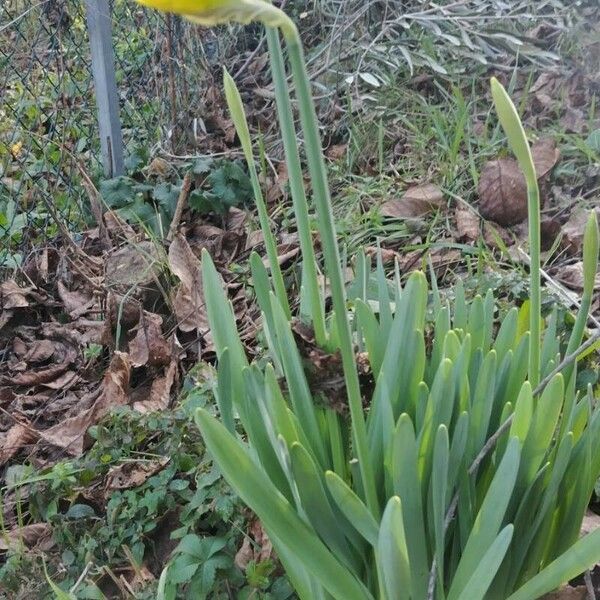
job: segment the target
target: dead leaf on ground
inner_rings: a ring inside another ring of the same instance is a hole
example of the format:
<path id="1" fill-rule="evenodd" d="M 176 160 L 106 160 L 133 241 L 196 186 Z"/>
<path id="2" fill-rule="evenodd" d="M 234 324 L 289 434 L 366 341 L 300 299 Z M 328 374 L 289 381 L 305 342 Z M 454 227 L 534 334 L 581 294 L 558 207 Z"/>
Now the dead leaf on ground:
<path id="1" fill-rule="evenodd" d="M 34 523 L 13 529 L 0 537 L 0 551 L 11 550 L 17 550 L 23 545 L 29 549 L 36 547 L 43 551 L 48 551 L 55 545 L 52 539 L 52 528 L 50 524 L 46 523 Z"/>
<path id="2" fill-rule="evenodd" d="M 560 266 L 554 276 L 561 283 L 571 289 L 578 291 L 582 291 L 584 282 L 583 267 L 583 262 L 581 261 L 573 264 Z M 600 289 L 600 273 L 596 274 L 594 289 L 596 290 Z"/>
<path id="3" fill-rule="evenodd" d="M 371 258 L 376 260 L 380 255 L 383 266 L 395 265 L 396 260 L 400 260 L 400 254 L 393 249 L 385 248 L 378 248 L 374 246 L 369 246 L 364 248 L 365 255 Z"/>
<path id="4" fill-rule="evenodd" d="M 3 435 L 3 438 L 0 444 L 0 466 L 4 465 L 9 460 L 23 447 L 36 439 L 35 433 L 29 425 L 23 423 L 17 422 Z"/>
<path id="5" fill-rule="evenodd" d="M 451 266 L 461 261 L 462 257 L 461 252 L 455 249 L 443 247 L 437 247 L 427 251 L 417 250 L 410 252 L 404 256 L 400 263 L 400 268 L 403 273 L 407 273 L 420 269 L 428 270 L 428 262 L 431 261 L 434 271 L 439 279 L 443 278 Z"/>
<path id="6" fill-rule="evenodd" d="M 462 206 L 456 208 L 455 215 L 458 240 L 468 241 L 472 242 L 478 240 L 480 233 L 480 218 L 474 211 L 466 207 Z"/>
<path id="7" fill-rule="evenodd" d="M 562 226 L 563 240 L 563 244 L 567 252 L 572 255 L 580 254 L 583 244 L 583 238 L 586 224 L 589 217 L 589 211 L 581 207 L 577 207 L 571 214 L 568 221 Z M 600 219 L 600 207 L 595 209 L 598 218 Z"/>
<path id="8" fill-rule="evenodd" d="M 140 401 L 134 403 L 133 408 L 137 411 L 143 414 L 151 412 L 163 411 L 169 407 L 170 403 L 171 392 L 177 375 L 177 363 L 174 359 L 170 364 L 164 376 L 153 380 L 150 392 L 150 396 L 148 400 Z"/>
<path id="9" fill-rule="evenodd" d="M 100 395 L 91 407 L 74 417 L 69 418 L 48 429 L 40 432 L 40 437 L 45 441 L 55 446 L 62 448 L 72 455 L 77 456 L 81 455 L 85 446 L 85 438 L 88 428 L 96 423 L 107 414 L 112 407 L 127 404 L 131 365 L 128 355 L 120 352 L 115 352 L 108 368 L 100 385 Z"/>
<path id="10" fill-rule="evenodd" d="M 105 488 L 105 493 L 108 494 L 114 490 L 118 490 L 134 488 L 140 486 L 150 477 L 154 475 L 164 468 L 170 460 L 168 456 L 156 460 L 128 462 L 110 469 L 106 477 Z"/>
<path id="11" fill-rule="evenodd" d="M 508 158 L 504 158 L 487 162 L 484 166 L 480 176 L 478 191 L 480 202 L 479 210 L 482 216 L 486 219 L 492 220 L 501 225 L 507 226 L 522 222 L 527 216 L 527 193 L 525 179 L 516 161 Z"/>
<path id="12" fill-rule="evenodd" d="M 480 212 L 483 217 L 505 226 L 514 225 L 523 221 L 527 216 L 527 185 L 523 174 L 516 160 L 509 158 L 501 158 L 486 162 L 481 173 L 478 188 L 478 192 L 480 200 Z M 539 181 L 548 176 L 558 160 L 560 155 L 553 139 L 543 139 L 532 146 L 532 154 Z"/>
<path id="13" fill-rule="evenodd" d="M 325 153 L 328 158 L 332 160 L 338 160 L 344 157 L 346 153 L 347 149 L 347 144 L 336 144 L 328 147 Z"/>
<path id="14" fill-rule="evenodd" d="M 57 284 L 57 291 L 66 312 L 73 318 L 80 316 L 90 309 L 94 302 L 93 294 L 88 290 L 68 290 L 64 283 L 59 280 Z"/>
<path id="15" fill-rule="evenodd" d="M 560 158 L 560 152 L 557 147 L 555 139 L 549 138 L 542 138 L 531 146 L 531 151 L 536 173 L 538 180 L 546 177 L 558 162 Z"/>
<path id="16" fill-rule="evenodd" d="M 585 586 L 578 586 L 574 588 L 570 586 L 565 586 L 559 589 L 543 596 L 540 600 L 585 600 L 588 598 L 587 589 Z"/>
<path id="17" fill-rule="evenodd" d="M 147 364 L 151 366 L 160 366 L 168 364 L 170 360 L 170 345 L 165 339 L 162 333 L 162 324 L 163 320 L 160 315 L 143 311 L 142 315 L 135 331 L 135 336 L 129 343 L 129 352 L 132 366 L 139 367 Z"/>
<path id="18" fill-rule="evenodd" d="M 203 334 L 209 330 L 203 296 L 201 266 L 199 261 L 194 254 L 183 234 L 177 234 L 170 245 L 168 254 L 170 269 L 181 280 L 173 301 L 173 307 L 178 320 L 178 327 L 185 332 L 196 330 Z"/>
<path id="19" fill-rule="evenodd" d="M 24 308 L 29 306 L 29 302 L 27 299 L 27 295 L 31 288 L 22 288 L 13 280 L 8 280 L 0 283 L 0 307 L 4 310 L 19 308 Z"/>
<path id="20" fill-rule="evenodd" d="M 600 527 L 600 515 L 599 515 L 588 509 L 585 514 L 582 523 L 580 531 L 580 536 L 586 535 L 593 532 Z"/>
<path id="21" fill-rule="evenodd" d="M 250 525 L 249 530 L 243 541 L 242 545 L 236 554 L 234 559 L 235 563 L 241 570 L 245 570 L 249 563 L 252 561 L 259 563 L 269 559 L 273 553 L 273 547 L 271 542 L 258 519 L 255 519 Z"/>
<path id="22" fill-rule="evenodd" d="M 106 282 L 109 287 L 118 286 L 125 286 L 128 290 L 132 286 L 143 286 L 152 283 L 158 272 L 158 252 L 155 244 L 150 241 L 143 241 L 138 243 L 131 243 L 117 250 L 108 257 L 105 262 Z"/>
<path id="23" fill-rule="evenodd" d="M 444 204 L 444 196 L 440 188 L 433 184 L 425 184 L 409 188 L 399 200 L 390 200 L 385 202 L 381 207 L 381 215 L 394 218 L 416 218 L 439 208 Z"/>

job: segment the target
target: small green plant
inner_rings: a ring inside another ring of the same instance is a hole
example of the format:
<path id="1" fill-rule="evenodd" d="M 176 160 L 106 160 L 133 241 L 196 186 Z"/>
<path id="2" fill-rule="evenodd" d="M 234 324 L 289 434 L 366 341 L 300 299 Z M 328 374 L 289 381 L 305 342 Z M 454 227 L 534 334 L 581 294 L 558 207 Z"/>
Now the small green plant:
<path id="1" fill-rule="evenodd" d="M 231 207 L 239 207 L 247 205 L 252 198 L 252 188 L 250 180 L 245 170 L 238 161 L 205 159 L 196 161 L 192 169 L 193 174 L 206 178 L 202 189 L 195 190 L 190 194 L 189 204 L 192 209 L 201 214 L 206 214 L 212 212 L 219 214 L 226 214 Z"/>
<path id="2" fill-rule="evenodd" d="M 311 388 L 291 327 L 287 297 L 281 292 L 276 264 L 271 262 L 272 285 L 262 261 L 254 254 L 250 262 L 271 360 L 265 367 L 248 363 L 237 332 L 234 315 L 210 256 L 203 257 L 203 278 L 207 310 L 218 357 L 217 398 L 224 425 L 202 408 L 196 418 L 207 445 L 231 485 L 260 518 L 299 596 L 306 599 L 457 600 L 533 600 L 563 583 L 600 559 L 600 530 L 578 539 L 581 522 L 600 470 L 600 417 L 590 387 L 581 395 L 576 390 L 576 358 L 591 342 L 581 345 L 598 261 L 598 226 L 592 214 L 584 238 L 584 302 L 565 351 L 561 351 L 555 311 L 542 330 L 539 270 L 539 195 L 528 143 L 513 104 L 497 81 L 492 82 L 494 101 L 502 124 L 528 184 L 531 252 L 530 301 L 495 321 L 496 301 L 492 293 L 468 301 L 459 282 L 453 304 L 444 306 L 435 286 L 430 294 L 424 274 L 415 272 L 402 287 L 398 273 L 390 286 L 380 260 L 374 273 L 362 252 L 357 257 L 355 297 L 347 301 L 319 135 L 299 38 L 294 24 L 279 10 L 260 0 L 144 2 L 181 13 L 204 24 L 258 19 L 282 30 L 293 75 L 333 311 L 323 315 L 317 282 L 305 279 L 318 268 L 304 269 L 303 319 L 315 329 L 325 324 L 317 340 L 323 352 L 342 365 L 346 406 L 333 405 L 325 392 Z M 268 31 L 281 130 L 293 125 L 277 33 Z M 253 157 L 245 120 L 231 80 L 225 79 L 230 109 L 252 173 Z M 286 148 L 290 177 L 300 177 L 295 135 Z M 356 349 L 366 355 L 373 385 L 361 385 Z M 307 198 L 294 198 L 300 231 Z M 424 316 L 432 303 L 436 320 L 432 329 Z M 246 441 L 236 434 L 236 418 L 244 430 Z M 266 240 L 272 235 L 261 217 Z M 376 295 L 368 294 L 374 281 Z"/>
<path id="3" fill-rule="evenodd" d="M 181 181 L 155 181 L 141 178 L 140 173 L 135 172 L 130 176 L 121 176 L 101 182 L 99 188 L 105 204 L 127 222 L 143 224 L 155 235 L 161 236 L 167 232 L 175 211 L 181 188 Z M 191 209 L 203 215 L 214 213 L 221 215 L 226 214 L 231 207 L 239 207 L 247 205 L 252 199 L 252 188 L 249 177 L 239 161 L 206 159 L 196 161 L 191 167 L 193 175 L 198 178 L 200 185 L 190 193 L 188 202 Z M 133 171 L 138 171 L 141 163 L 136 163 Z"/>

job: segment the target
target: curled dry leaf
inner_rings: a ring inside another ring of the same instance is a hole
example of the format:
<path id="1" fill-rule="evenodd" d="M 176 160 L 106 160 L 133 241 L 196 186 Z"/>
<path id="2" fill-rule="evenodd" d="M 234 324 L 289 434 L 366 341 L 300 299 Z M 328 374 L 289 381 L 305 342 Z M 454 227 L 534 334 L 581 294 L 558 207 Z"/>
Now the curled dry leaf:
<path id="1" fill-rule="evenodd" d="M 150 241 L 144 241 L 135 244 L 131 243 L 116 251 L 107 258 L 105 263 L 106 277 L 106 282 L 109 287 L 118 286 L 124 286 L 128 289 L 134 285 L 141 286 L 151 284 L 158 273 L 158 254 L 155 244 Z"/>
<path id="2" fill-rule="evenodd" d="M 4 310 L 19 308 L 24 308 L 29 306 L 29 302 L 27 299 L 27 295 L 30 290 L 29 288 L 22 288 L 13 280 L 8 280 L 0 283 L 0 307 Z"/>
<path id="3" fill-rule="evenodd" d="M 35 440 L 37 436 L 30 426 L 23 423 L 17 422 L 2 436 L 4 436 L 0 444 L 0 466 L 4 465 L 9 460 L 23 447 Z"/>
<path id="4" fill-rule="evenodd" d="M 480 213 L 484 218 L 492 220 L 501 225 L 509 226 L 523 221 L 527 215 L 527 191 L 525 179 L 516 161 L 512 159 L 499 159 L 485 163 L 478 183 L 478 192 L 480 199 Z"/>
<path id="5" fill-rule="evenodd" d="M 561 266 L 555 276 L 558 281 L 571 289 L 578 291 L 582 291 L 584 286 L 583 261 L 578 262 L 573 264 Z M 600 272 L 596 276 L 594 289 L 600 289 Z"/>
<path id="6" fill-rule="evenodd" d="M 258 519 L 254 519 L 250 525 L 248 533 L 244 538 L 242 545 L 236 554 L 234 559 L 235 563 L 241 570 L 245 570 L 249 563 L 252 561 L 259 563 L 269 559 L 273 553 L 273 547 L 271 542 Z"/>
<path id="7" fill-rule="evenodd" d="M 384 203 L 381 207 L 381 212 L 382 216 L 397 218 L 415 218 L 421 216 L 439 208 L 444 204 L 444 196 L 440 188 L 433 184 L 425 184 L 409 188 L 399 200 L 391 200 Z"/>
<path id="8" fill-rule="evenodd" d="M 527 188 L 525 179 L 517 161 L 511 158 L 502 158 L 486 162 L 482 170 L 478 186 L 478 192 L 480 200 L 480 212 L 483 217 L 505 226 L 514 225 L 524 220 L 527 216 Z M 542 180 L 547 177 L 557 162 L 560 156 L 553 139 L 542 139 L 531 147 L 538 180 Z"/>
<path id="9" fill-rule="evenodd" d="M 387 266 L 394 265 L 396 261 L 400 259 L 400 254 L 393 249 L 385 248 L 378 248 L 373 246 L 369 246 L 364 249 L 366 256 L 370 257 L 372 260 L 376 260 L 378 256 L 381 256 L 381 260 L 383 265 Z"/>
<path id="10" fill-rule="evenodd" d="M 111 407 L 128 404 L 128 392 L 131 368 L 130 360 L 127 354 L 116 351 L 100 385 L 100 394 L 92 406 L 76 416 L 65 420 L 46 430 L 40 432 L 40 437 L 45 441 L 51 444 L 64 449 L 72 455 L 77 456 L 81 455 L 85 446 L 85 435 L 89 427 L 95 424 L 108 413 Z"/>
<path id="11" fill-rule="evenodd" d="M 141 485 L 150 477 L 154 475 L 164 468 L 170 460 L 168 456 L 156 460 L 129 462 L 110 469 L 107 475 L 105 485 L 105 493 L 109 493 L 115 490 L 129 489 L 137 487 Z"/>
<path id="12" fill-rule="evenodd" d="M 587 589 L 585 586 L 580 586 L 574 587 L 568 586 L 564 586 L 559 589 L 543 596 L 540 600 L 585 600 L 588 598 Z"/>
<path id="13" fill-rule="evenodd" d="M 81 315 L 82 315 L 90 309 L 94 300 L 92 294 L 87 290 L 82 291 L 76 290 L 72 291 L 68 290 L 64 283 L 59 280 L 57 284 L 57 291 L 65 310 L 71 318 L 76 318 Z"/>
<path id="14" fill-rule="evenodd" d="M 461 206 L 456 208 L 455 215 L 458 239 L 471 242 L 475 241 L 479 238 L 480 230 L 480 220 L 477 214 L 472 210 L 463 206 Z"/>
<path id="15" fill-rule="evenodd" d="M 48 551 L 55 545 L 51 538 L 52 534 L 52 528 L 49 523 L 34 523 L 22 527 L 18 527 L 7 532 L 6 535 L 0 536 L 0 551 L 11 550 L 17 550 L 22 546 L 29 548 L 37 547 L 43 551 Z"/>
<path id="16" fill-rule="evenodd" d="M 568 220 L 562 227 L 563 241 L 563 245 L 568 253 L 572 255 L 580 254 L 583 244 L 583 238 L 586 224 L 589 217 L 589 211 L 581 207 L 577 207 L 571 214 Z M 600 208 L 595 208 L 597 217 L 600 219 Z"/>
<path id="17" fill-rule="evenodd" d="M 200 262 L 194 254 L 183 234 L 177 234 L 170 245 L 168 254 L 170 269 L 179 278 L 181 283 L 176 292 L 173 302 L 174 311 L 178 319 L 178 327 L 185 332 L 196 330 L 204 334 L 209 330 L 204 303 L 202 279 Z"/>
<path id="18" fill-rule="evenodd" d="M 177 375 L 177 363 L 174 359 L 168 367 L 164 376 L 156 378 L 152 383 L 149 400 L 139 401 L 134 403 L 133 408 L 137 411 L 143 414 L 151 412 L 163 411 L 169 407 L 170 403 L 171 391 Z"/>
<path id="19" fill-rule="evenodd" d="M 143 312 L 135 331 L 135 336 L 129 344 L 129 352 L 132 366 L 139 367 L 148 364 L 151 366 L 160 366 L 168 364 L 170 360 L 170 345 L 165 339 L 162 333 L 162 316 L 144 311 Z"/>

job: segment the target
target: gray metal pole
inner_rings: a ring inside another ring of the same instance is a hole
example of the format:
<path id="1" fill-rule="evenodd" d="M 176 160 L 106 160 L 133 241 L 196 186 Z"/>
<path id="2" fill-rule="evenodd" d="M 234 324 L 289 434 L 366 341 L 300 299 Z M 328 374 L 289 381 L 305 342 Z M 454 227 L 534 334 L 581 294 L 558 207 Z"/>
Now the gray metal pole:
<path id="1" fill-rule="evenodd" d="M 91 51 L 92 67 L 95 87 L 102 158 L 105 176 L 109 178 L 122 175 L 124 171 L 123 150 L 123 142 L 119 112 L 119 103 L 116 83 L 112 42 L 111 15 L 108 0 L 85 0 L 87 11 L 87 20 Z"/>

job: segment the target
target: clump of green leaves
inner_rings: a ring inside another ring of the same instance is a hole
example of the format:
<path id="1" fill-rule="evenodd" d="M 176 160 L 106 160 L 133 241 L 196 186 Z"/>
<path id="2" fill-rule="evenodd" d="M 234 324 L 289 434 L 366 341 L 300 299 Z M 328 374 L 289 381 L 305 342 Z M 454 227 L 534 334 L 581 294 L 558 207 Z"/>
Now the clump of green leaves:
<path id="1" fill-rule="evenodd" d="M 133 176 L 121 176 L 100 182 L 99 190 L 107 207 L 113 210 L 127 222 L 141 224 L 146 227 L 155 235 L 161 237 L 167 232 L 175 211 L 182 183 L 178 177 L 174 176 L 172 181 L 156 181 L 152 178 L 144 177 L 139 168 L 142 163 L 136 163 Z M 192 191 L 188 200 L 190 208 L 201 215 L 212 213 L 223 215 L 232 207 L 246 206 L 252 199 L 252 187 L 248 175 L 240 162 L 223 159 L 203 159 L 195 162 L 191 168 L 196 181 L 196 187 Z"/>
<path id="2" fill-rule="evenodd" d="M 264 367 L 249 363 L 238 335 L 233 312 L 208 253 L 202 261 L 206 306 L 219 361 L 217 396 L 223 424 L 201 409 L 196 417 L 206 443 L 232 486 L 260 517 L 300 598 L 330 597 L 346 600 L 498 599 L 525 600 L 545 594 L 600 559 L 600 531 L 578 540 L 580 525 L 600 469 L 600 416 L 590 387 L 583 393 L 577 392 L 575 358 L 580 350 L 598 261 L 598 225 L 592 214 L 586 228 L 584 245 L 585 299 L 565 350 L 559 343 L 556 311 L 542 327 L 539 270 L 539 194 L 529 146 L 514 106 L 498 82 L 491 83 L 497 113 L 528 182 L 531 264 L 529 292 L 532 300 L 495 322 L 496 301 L 492 292 L 467 301 L 461 284 L 456 286 L 454 303 L 444 305 L 434 286 L 430 293 L 425 276 L 417 271 L 402 285 L 398 272 L 390 287 L 380 259 L 374 272 L 364 253 L 358 253 L 354 297 L 347 301 L 318 131 L 300 44 L 295 28 L 280 14 L 274 21 L 283 28 L 294 80 L 333 307 L 316 339 L 322 350 L 341 360 L 347 410 L 328 402 L 327 392 L 312 389 L 292 330 L 287 299 L 278 285 L 280 273 L 272 262 L 271 280 L 262 261 L 254 254 L 250 262 L 271 362 Z M 293 123 L 278 37 L 270 30 L 269 45 L 291 183 L 300 176 L 296 142 L 288 135 Z M 322 297 L 314 296 L 316 269 L 304 268 L 303 294 L 304 320 L 316 329 L 322 326 Z M 225 78 L 228 103 L 252 173 L 253 167 L 248 130 L 232 80 Z M 374 387 L 362 387 L 357 368 L 356 347 L 366 356 Z M 300 234 L 307 201 L 291 188 Z M 424 317 L 431 304 L 436 315 L 432 330 Z M 244 442 L 235 431 L 236 417 L 247 435 Z M 262 222 L 265 238 L 272 235 Z"/>
<path id="3" fill-rule="evenodd" d="M 238 207 L 246 205 L 250 202 L 253 196 L 251 183 L 247 173 L 239 161 L 204 159 L 195 161 L 192 171 L 196 176 L 204 178 L 202 187 L 193 191 L 190 196 L 189 203 L 191 208 L 202 215 L 212 212 L 225 215 L 231 207 Z"/>

